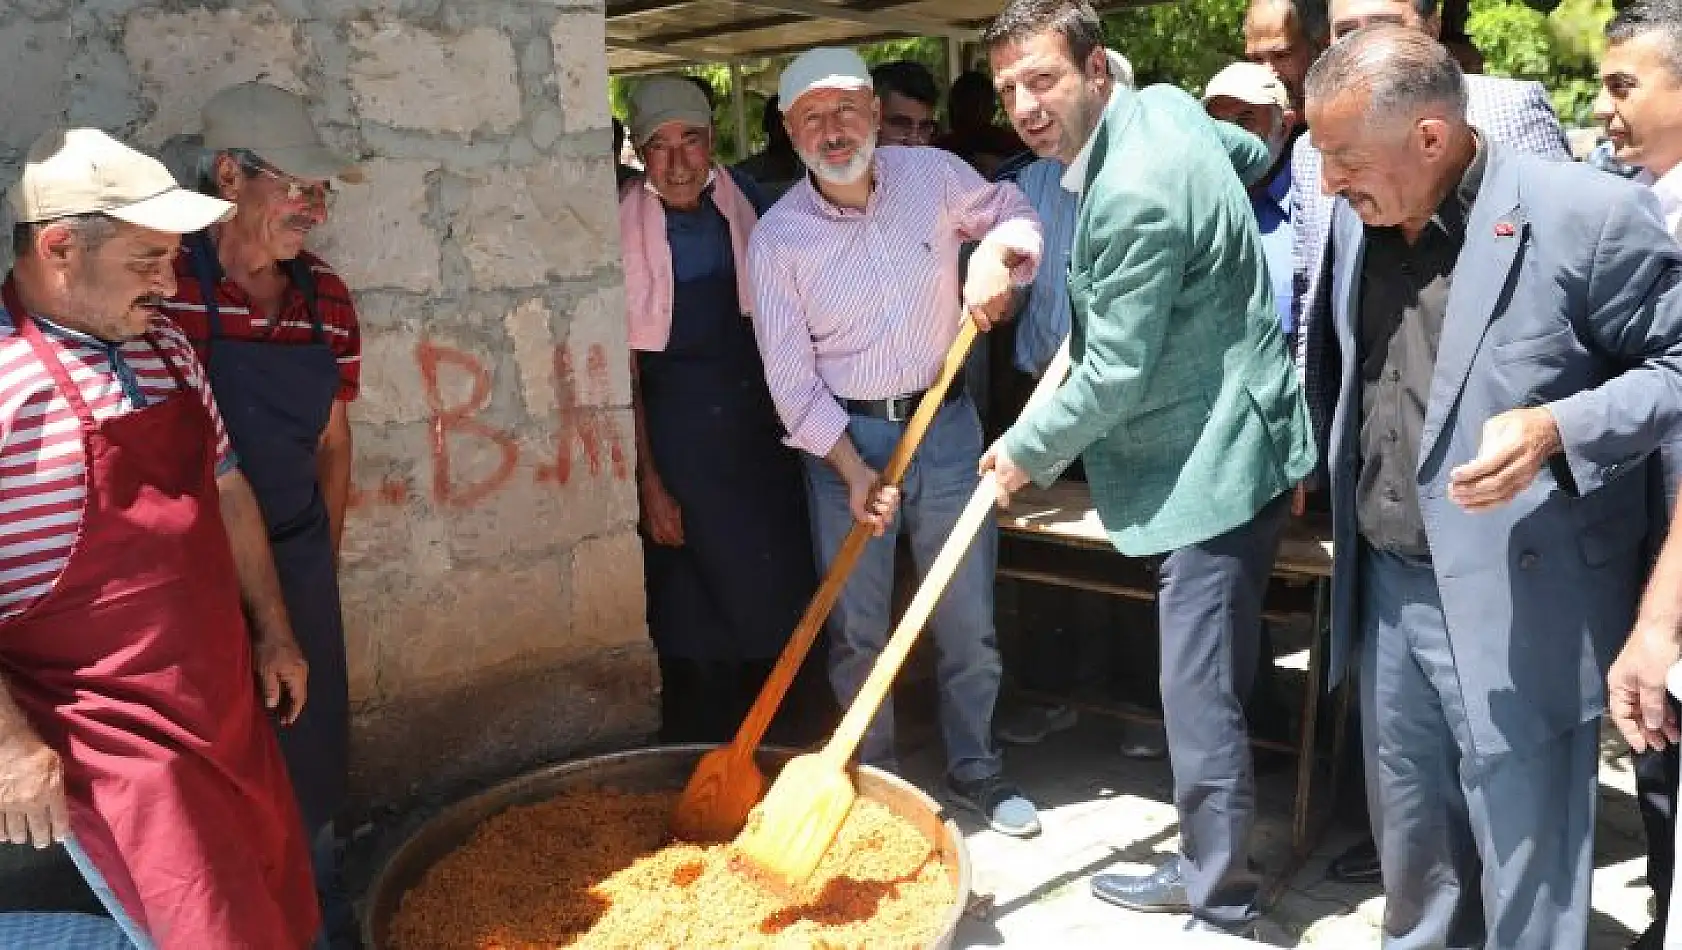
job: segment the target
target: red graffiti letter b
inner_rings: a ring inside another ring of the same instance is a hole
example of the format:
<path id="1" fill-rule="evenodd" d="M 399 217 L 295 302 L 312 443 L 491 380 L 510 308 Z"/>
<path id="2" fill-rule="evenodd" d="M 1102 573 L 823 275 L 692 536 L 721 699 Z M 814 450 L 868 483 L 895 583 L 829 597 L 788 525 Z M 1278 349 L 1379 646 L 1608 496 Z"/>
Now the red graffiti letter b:
<path id="1" fill-rule="evenodd" d="M 490 373 L 472 355 L 422 339 L 416 346 L 416 358 L 423 384 L 428 407 L 432 415 L 433 493 L 435 501 L 442 505 L 457 507 L 472 505 L 505 484 L 511 475 L 518 459 L 518 444 L 512 436 L 481 421 L 476 415 L 489 404 L 491 384 Z M 500 461 L 491 473 L 475 482 L 462 485 L 454 484 L 451 473 L 450 438 L 452 434 L 473 436 L 490 443 L 500 454 Z M 441 364 L 448 364 L 468 373 L 471 379 L 471 391 L 461 405 L 445 407 L 438 382 L 438 371 Z"/>

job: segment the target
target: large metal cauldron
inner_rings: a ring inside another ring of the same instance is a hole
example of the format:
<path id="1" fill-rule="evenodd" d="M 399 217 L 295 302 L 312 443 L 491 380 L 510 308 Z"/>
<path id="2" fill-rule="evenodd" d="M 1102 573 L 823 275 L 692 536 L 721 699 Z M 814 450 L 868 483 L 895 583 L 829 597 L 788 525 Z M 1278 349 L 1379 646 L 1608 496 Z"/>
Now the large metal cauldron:
<path id="1" fill-rule="evenodd" d="M 552 765 L 516 778 L 450 806 L 430 820 L 399 847 L 376 876 L 369 893 L 363 925 L 364 941 L 369 950 L 389 950 L 389 930 L 404 894 L 419 883 L 432 866 L 467 841 L 478 825 L 511 806 L 545 801 L 567 790 L 588 787 L 609 787 L 626 791 L 681 790 L 708 745 L 694 744 L 639 749 Z M 950 944 L 969 896 L 971 869 L 964 841 L 956 825 L 943 817 L 935 801 L 902 779 L 865 766 L 855 775 L 859 795 L 879 802 L 918 828 L 936 849 L 955 886 L 955 899 L 931 948 L 945 950 Z M 793 753 L 785 750 L 762 749 L 758 756 L 762 770 L 771 777 Z"/>

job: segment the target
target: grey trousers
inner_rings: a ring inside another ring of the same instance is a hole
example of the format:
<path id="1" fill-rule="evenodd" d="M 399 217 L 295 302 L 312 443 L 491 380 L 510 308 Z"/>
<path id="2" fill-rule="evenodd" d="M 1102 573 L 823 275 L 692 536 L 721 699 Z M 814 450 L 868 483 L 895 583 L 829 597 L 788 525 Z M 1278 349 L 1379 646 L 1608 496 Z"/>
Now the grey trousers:
<path id="1" fill-rule="evenodd" d="M 1368 805 L 1381 860 L 1385 894 L 1384 947 L 1393 950 L 1482 947 L 1516 950 L 1583 949 L 1587 938 L 1597 786 L 1598 721 L 1586 722 L 1538 746 L 1496 755 L 1477 755 L 1471 742 L 1462 691 L 1431 566 L 1361 545 L 1362 633 L 1360 696 Z"/>
<path id="2" fill-rule="evenodd" d="M 1158 603 L 1161 650 L 1161 697 L 1181 835 L 1182 869 L 1193 916 L 1229 926 L 1255 920 L 1259 881 L 1248 867 L 1248 841 L 1255 809 L 1254 775 L 1243 707 L 1257 670 L 1262 603 L 1289 508 L 1289 494 L 1268 503 L 1250 522 L 1213 539 L 1172 552 L 1161 565 Z"/>

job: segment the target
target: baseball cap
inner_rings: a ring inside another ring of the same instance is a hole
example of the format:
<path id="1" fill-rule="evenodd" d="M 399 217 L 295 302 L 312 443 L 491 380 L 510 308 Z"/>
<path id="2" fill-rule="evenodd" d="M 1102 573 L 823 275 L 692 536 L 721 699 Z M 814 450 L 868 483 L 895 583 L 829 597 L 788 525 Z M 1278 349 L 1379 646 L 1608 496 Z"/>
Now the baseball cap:
<path id="1" fill-rule="evenodd" d="M 1112 78 L 1119 84 L 1130 89 L 1135 88 L 1135 71 L 1130 61 L 1123 55 L 1115 50 L 1106 48 L 1105 53 Z"/>
<path id="2" fill-rule="evenodd" d="M 695 83 L 687 79 L 669 76 L 649 78 L 640 83 L 633 93 L 629 119 L 629 126 L 634 144 L 640 147 L 663 125 L 676 120 L 693 126 L 711 128 L 712 114 L 705 95 Z"/>
<path id="3" fill-rule="evenodd" d="M 51 130 L 39 138 L 28 152 L 20 179 L 8 195 L 18 223 L 38 223 L 76 215 L 101 213 L 151 230 L 176 234 L 193 233 L 232 216 L 236 208 L 230 203 L 182 188 L 162 163 L 91 127 Z"/>
<path id="4" fill-rule="evenodd" d="M 872 89 L 873 85 L 869 70 L 860 56 L 851 49 L 820 47 L 801 53 L 781 74 L 778 90 L 779 108 L 786 114 L 800 96 L 817 89 Z"/>
<path id="5" fill-rule="evenodd" d="M 1211 79 L 1203 94 L 1203 102 L 1207 103 L 1216 98 L 1232 98 L 1252 105 L 1277 107 L 1283 110 L 1290 107 L 1289 97 L 1282 82 L 1269 67 L 1257 63 L 1239 62 L 1225 67 Z"/>
<path id="6" fill-rule="evenodd" d="M 246 149 L 282 172 L 306 180 L 338 179 L 353 183 L 363 181 L 363 172 L 356 164 L 327 148 L 309 115 L 305 101 L 295 94 L 265 83 L 253 81 L 233 85 L 215 94 L 202 109 L 204 147 L 211 150 Z"/>

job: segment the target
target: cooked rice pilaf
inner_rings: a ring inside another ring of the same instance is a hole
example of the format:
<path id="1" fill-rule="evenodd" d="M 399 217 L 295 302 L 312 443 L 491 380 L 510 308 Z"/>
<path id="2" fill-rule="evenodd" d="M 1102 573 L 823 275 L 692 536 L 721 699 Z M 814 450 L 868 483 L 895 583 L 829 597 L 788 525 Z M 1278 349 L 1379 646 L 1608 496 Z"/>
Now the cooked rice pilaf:
<path id="1" fill-rule="evenodd" d="M 860 798 L 801 898 L 790 903 L 731 867 L 729 845 L 702 846 L 668 842 L 667 822 L 676 794 L 583 790 L 534 805 L 513 807 L 480 825 L 468 842 L 430 869 L 420 884 L 405 895 L 391 930 L 393 950 L 537 950 L 541 948 L 913 948 L 926 946 L 937 934 L 955 899 L 952 878 L 925 836 L 878 802 Z"/>

